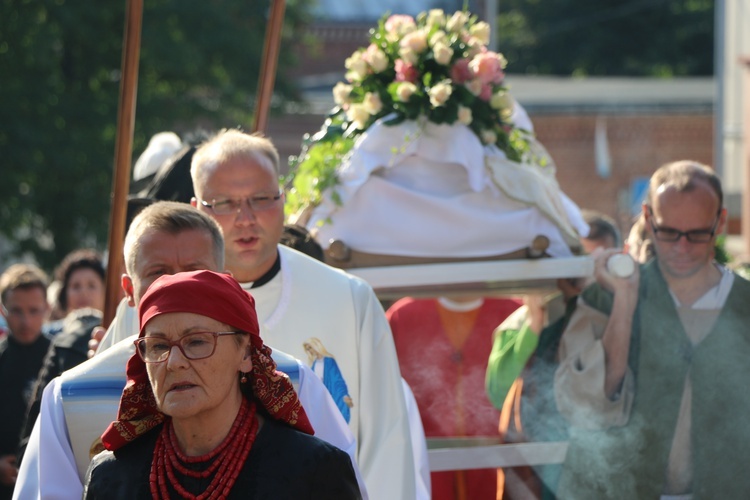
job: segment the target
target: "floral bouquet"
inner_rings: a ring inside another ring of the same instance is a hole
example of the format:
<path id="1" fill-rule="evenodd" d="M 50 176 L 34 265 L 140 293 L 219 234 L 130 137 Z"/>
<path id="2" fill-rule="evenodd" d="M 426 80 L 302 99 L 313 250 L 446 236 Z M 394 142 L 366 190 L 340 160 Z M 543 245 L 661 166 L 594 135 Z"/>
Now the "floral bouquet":
<path id="1" fill-rule="evenodd" d="M 491 27 L 463 10 L 448 16 L 438 8 L 413 18 L 407 15 L 393 15 L 381 18 L 377 27 L 370 30 L 370 45 L 355 52 L 345 61 L 347 83 L 340 82 L 332 89 L 336 106 L 328 117 L 321 131 L 311 138 L 306 135 L 300 156 L 292 158 L 290 176 L 284 181 L 288 188 L 287 204 L 290 214 L 319 203 L 321 192 L 337 185 L 336 169 L 352 148 L 357 137 L 378 120 L 394 126 L 407 120 L 427 120 L 436 124 L 462 124 L 470 128 L 483 144 L 498 147 L 509 160 L 520 163 L 535 161 L 528 142 L 533 133 L 514 126 L 510 119 L 513 112 L 514 102 L 504 85 L 506 61 L 502 54 L 487 49 Z M 331 195 L 336 202 L 336 192 Z"/>

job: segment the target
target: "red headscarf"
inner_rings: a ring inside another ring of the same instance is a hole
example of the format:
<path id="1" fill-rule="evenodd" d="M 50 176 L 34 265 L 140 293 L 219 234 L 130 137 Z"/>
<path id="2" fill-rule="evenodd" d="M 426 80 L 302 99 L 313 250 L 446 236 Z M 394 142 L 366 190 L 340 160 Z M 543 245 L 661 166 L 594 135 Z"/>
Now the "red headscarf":
<path id="1" fill-rule="evenodd" d="M 272 418 L 282 421 L 308 434 L 313 434 L 313 430 L 287 375 L 276 370 L 276 365 L 271 356 L 271 349 L 264 345 L 259 335 L 259 328 L 253 297 L 239 286 L 236 280 L 229 275 L 207 271 L 195 271 L 162 276 L 153 283 L 142 298 L 139 305 L 140 337 L 144 335 L 144 328 L 149 320 L 161 314 L 176 312 L 190 312 L 208 317 L 250 334 L 252 359 L 252 376 L 250 382 L 253 396 Z M 167 416 L 158 410 L 152 388 L 148 378 L 145 364 L 136 352 L 128 361 L 126 370 L 127 380 L 120 403 L 117 420 L 111 423 L 102 436 L 103 447 L 113 451 L 144 434 L 166 420 Z"/>

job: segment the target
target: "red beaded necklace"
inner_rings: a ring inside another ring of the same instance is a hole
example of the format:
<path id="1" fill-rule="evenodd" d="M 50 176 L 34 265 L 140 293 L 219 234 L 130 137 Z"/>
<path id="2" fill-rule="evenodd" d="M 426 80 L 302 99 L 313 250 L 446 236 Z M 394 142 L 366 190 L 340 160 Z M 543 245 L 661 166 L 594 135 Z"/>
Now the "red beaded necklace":
<path id="1" fill-rule="evenodd" d="M 165 424 L 156 442 L 149 479 L 152 499 L 170 499 L 168 484 L 172 486 L 182 498 L 193 500 L 213 500 L 226 499 L 234 484 L 248 456 L 257 433 L 258 423 L 255 417 L 256 407 L 254 402 L 248 402 L 244 397 L 240 409 L 229 433 L 219 446 L 207 454 L 195 457 L 187 456 L 180 451 L 171 421 Z M 206 479 L 213 474 L 213 478 L 204 492 L 197 496 L 190 493 L 181 485 L 175 471 L 184 476 Z M 189 469 L 185 464 L 207 464 L 207 467 L 200 470 Z"/>

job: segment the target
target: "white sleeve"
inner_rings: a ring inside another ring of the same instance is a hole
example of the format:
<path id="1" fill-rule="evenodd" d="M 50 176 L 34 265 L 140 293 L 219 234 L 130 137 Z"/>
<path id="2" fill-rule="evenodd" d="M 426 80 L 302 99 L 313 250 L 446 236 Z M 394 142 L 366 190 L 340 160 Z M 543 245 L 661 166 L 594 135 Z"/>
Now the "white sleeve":
<path id="1" fill-rule="evenodd" d="M 416 480 L 417 500 L 430 500 L 431 496 L 431 480 L 426 439 L 418 406 L 412 391 L 406 381 L 402 377 L 402 382 L 408 415 L 415 466 L 416 474 Z"/>
<path id="2" fill-rule="evenodd" d="M 16 487 L 13 494 L 13 500 L 30 500 L 34 499 L 55 500 L 81 499 L 83 490 L 79 477 L 74 456 L 68 438 L 59 382 L 59 376 L 51 381 L 44 390 L 39 415 L 32 431 L 20 468 Z"/>
<path id="3" fill-rule="evenodd" d="M 315 432 L 315 436 L 333 445 L 349 454 L 355 472 L 362 496 L 364 500 L 368 498 L 365 485 L 356 462 L 356 441 L 352 432 L 322 381 L 311 369 L 298 360 L 299 374 L 298 396 L 302 405 Z"/>
<path id="4" fill-rule="evenodd" d="M 392 334 L 384 312 L 371 287 L 362 281 L 352 287 L 359 331 L 359 379 L 360 419 L 357 439 L 359 443 L 358 462 L 372 498 L 381 499 L 416 499 L 416 477 L 407 410 L 403 391 L 399 366 Z"/>
<path id="5" fill-rule="evenodd" d="M 96 353 L 100 354 L 122 340 L 135 334 L 138 334 L 138 325 L 136 309 L 128 305 L 126 297 L 118 305 L 115 316 L 108 328 L 97 349 Z"/>

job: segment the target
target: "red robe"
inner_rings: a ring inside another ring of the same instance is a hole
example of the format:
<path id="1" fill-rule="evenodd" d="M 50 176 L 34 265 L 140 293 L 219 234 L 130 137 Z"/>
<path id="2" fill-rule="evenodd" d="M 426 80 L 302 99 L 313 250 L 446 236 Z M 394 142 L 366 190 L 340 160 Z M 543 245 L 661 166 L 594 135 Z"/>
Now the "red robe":
<path id="1" fill-rule="evenodd" d="M 396 302 L 386 313 L 392 329 L 402 375 L 412 389 L 419 408 L 426 437 L 480 436 L 498 437 L 499 412 L 489 401 L 485 393 L 484 384 L 487 362 L 492 346 L 492 334 L 495 328 L 522 303 L 516 300 L 506 299 L 485 299 L 480 307 L 471 311 L 459 312 L 448 310 L 435 299 L 419 299 L 405 298 Z M 496 496 L 496 469 L 437 472 L 431 474 L 432 498 L 436 500 L 494 500 Z"/>

